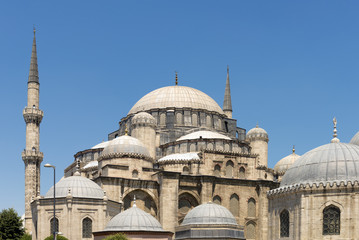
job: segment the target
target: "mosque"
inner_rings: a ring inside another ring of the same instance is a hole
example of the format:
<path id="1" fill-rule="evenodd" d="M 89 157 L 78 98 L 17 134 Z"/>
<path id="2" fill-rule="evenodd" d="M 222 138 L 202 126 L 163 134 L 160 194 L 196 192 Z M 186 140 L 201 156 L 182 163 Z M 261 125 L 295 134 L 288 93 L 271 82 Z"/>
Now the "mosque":
<path id="1" fill-rule="evenodd" d="M 39 82 L 35 36 L 34 32 L 28 87 L 28 103 L 23 112 L 26 125 L 26 147 L 22 154 L 25 167 L 25 226 L 34 239 L 44 239 L 55 231 L 72 240 L 91 239 L 99 240 L 113 233 L 122 232 L 132 239 L 355 239 L 359 234 L 359 229 L 354 227 L 359 223 L 359 217 L 356 213 L 359 209 L 359 132 L 355 135 L 350 143 L 340 143 L 336 133 L 336 119 L 334 123 L 334 138 L 327 144 L 314 149 L 301 156 L 293 153 L 279 161 L 273 169 L 268 167 L 268 145 L 269 137 L 266 131 L 257 125 L 248 131 L 238 126 L 236 119 L 232 118 L 232 107 L 229 74 L 228 68 L 222 109 L 210 96 L 194 88 L 178 85 L 177 75 L 175 85 L 156 89 L 141 98 L 119 122 L 119 128 L 108 134 L 108 140 L 78 152 L 74 155 L 74 159 L 64 171 L 64 176 L 55 186 L 56 205 L 55 218 L 53 208 L 54 186 L 44 196 L 40 196 L 40 171 L 43 155 L 39 147 L 39 128 L 44 114 L 39 107 Z"/>

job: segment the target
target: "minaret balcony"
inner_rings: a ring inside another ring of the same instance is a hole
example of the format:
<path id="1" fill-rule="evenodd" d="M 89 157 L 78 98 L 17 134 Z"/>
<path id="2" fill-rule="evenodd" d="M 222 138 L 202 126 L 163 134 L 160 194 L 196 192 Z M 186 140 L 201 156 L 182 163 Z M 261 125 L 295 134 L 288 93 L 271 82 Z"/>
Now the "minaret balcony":
<path id="1" fill-rule="evenodd" d="M 27 161 L 40 161 L 40 163 L 42 162 L 43 158 L 43 152 L 36 151 L 32 150 L 24 150 L 22 153 L 22 158 L 24 162 Z"/>
<path id="2" fill-rule="evenodd" d="M 25 107 L 23 111 L 23 116 L 26 123 L 30 123 L 31 122 L 39 124 L 41 123 L 43 116 L 43 111 L 37 108 Z"/>

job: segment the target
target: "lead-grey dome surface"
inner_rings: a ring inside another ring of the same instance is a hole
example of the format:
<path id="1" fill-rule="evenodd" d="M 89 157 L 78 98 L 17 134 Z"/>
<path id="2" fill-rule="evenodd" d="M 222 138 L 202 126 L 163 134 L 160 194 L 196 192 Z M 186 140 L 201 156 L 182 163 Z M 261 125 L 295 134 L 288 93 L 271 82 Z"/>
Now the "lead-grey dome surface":
<path id="1" fill-rule="evenodd" d="M 101 187 L 91 180 L 84 177 L 78 176 L 72 176 L 70 177 L 64 178 L 62 179 L 55 185 L 56 187 L 55 197 L 58 198 L 65 197 L 70 193 L 74 197 L 91 198 L 102 199 L 104 196 L 104 192 L 101 188 Z M 53 198 L 53 187 L 51 187 L 44 197 L 47 198 Z"/>
<path id="2" fill-rule="evenodd" d="M 104 230 L 107 231 L 156 231 L 156 232 L 160 231 L 164 231 L 161 225 L 158 220 L 151 215 L 138 208 L 134 206 L 121 213 L 118 214 L 109 221 Z"/>
<path id="3" fill-rule="evenodd" d="M 258 127 L 258 124 L 256 127 L 251 129 L 247 132 L 246 137 L 247 140 L 262 139 L 268 140 L 268 133 L 262 128 Z"/>
<path id="4" fill-rule="evenodd" d="M 293 152 L 293 153 L 283 158 L 274 166 L 274 170 L 280 173 L 286 172 L 300 156 Z"/>
<path id="5" fill-rule="evenodd" d="M 104 149 L 102 153 L 102 156 L 109 154 L 117 153 L 128 154 L 136 154 L 145 156 L 149 157 L 150 155 L 148 150 L 144 144 L 139 140 L 133 137 L 125 135 L 118 137 L 110 141 L 106 147 Z"/>
<path id="6" fill-rule="evenodd" d="M 335 182 L 337 183 L 350 181 L 353 182 L 359 180 L 359 146 L 353 144 L 341 143 L 330 143 L 316 148 L 308 152 L 296 160 L 294 164 L 288 169 L 284 175 L 280 187 L 298 184 L 311 184 L 315 183 L 317 184 L 322 183 L 324 184 L 329 183 L 331 184 Z"/>
<path id="7" fill-rule="evenodd" d="M 357 132 L 353 137 L 350 142 L 352 144 L 359 145 L 359 132 Z"/>
<path id="8" fill-rule="evenodd" d="M 238 226 L 238 225 L 235 218 L 231 212 L 226 208 L 220 205 L 210 202 L 208 203 L 202 204 L 194 208 L 190 211 L 188 213 L 185 217 L 181 225 L 182 226 L 194 224 L 195 225 L 209 225 L 207 224 L 214 225 L 229 225 Z"/>
<path id="9" fill-rule="evenodd" d="M 216 112 L 221 114 L 225 114 L 224 113 L 220 106 L 210 97 L 206 94 L 196 89 L 190 87 L 182 86 L 169 86 L 157 89 L 149 93 L 140 99 L 131 109 L 128 114 L 132 114 L 153 109 L 178 108 L 184 108 L 201 109 Z"/>

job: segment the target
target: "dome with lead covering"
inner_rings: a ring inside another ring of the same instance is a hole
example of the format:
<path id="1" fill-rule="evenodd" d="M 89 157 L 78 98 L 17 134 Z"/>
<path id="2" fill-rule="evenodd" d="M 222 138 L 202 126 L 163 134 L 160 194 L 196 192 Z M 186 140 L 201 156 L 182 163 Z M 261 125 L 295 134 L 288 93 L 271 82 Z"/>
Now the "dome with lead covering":
<path id="1" fill-rule="evenodd" d="M 91 149 L 105 148 L 109 143 L 109 141 L 104 141 L 92 147 Z"/>
<path id="2" fill-rule="evenodd" d="M 131 120 L 132 124 L 147 124 L 154 125 L 156 124 L 156 120 L 155 119 L 152 115 L 146 112 L 139 112 L 141 113 L 137 113 Z"/>
<path id="3" fill-rule="evenodd" d="M 84 177 L 78 176 L 73 176 L 65 178 L 62 179 L 55 185 L 56 187 L 55 197 L 57 198 L 66 197 L 69 193 L 72 197 L 89 198 L 102 199 L 104 196 L 104 192 L 101 188 L 101 187 L 91 180 L 88 179 Z M 53 198 L 53 187 L 51 187 L 44 197 L 47 198 Z"/>
<path id="4" fill-rule="evenodd" d="M 181 225 L 181 226 L 190 225 L 229 225 L 238 226 L 235 218 L 231 212 L 226 208 L 220 205 L 211 202 L 207 202 L 209 203 L 202 204 L 194 208 L 190 211 L 188 213 L 185 217 Z"/>
<path id="5" fill-rule="evenodd" d="M 300 155 L 297 155 L 295 152 L 294 147 L 293 150 L 292 154 L 289 155 L 283 158 L 274 166 L 274 170 L 280 173 L 283 173 L 287 171 L 298 158 L 300 158 Z"/>
<path id="6" fill-rule="evenodd" d="M 180 138 L 177 139 L 177 141 L 186 140 L 190 140 L 202 138 L 205 139 L 220 139 L 231 140 L 231 138 L 222 134 L 216 132 L 210 131 L 195 131 L 197 132 L 193 132 L 180 137 Z"/>
<path id="7" fill-rule="evenodd" d="M 133 114 L 154 109 L 178 108 L 182 108 L 201 109 L 209 111 L 216 112 L 220 114 L 224 114 L 224 113 L 220 106 L 210 97 L 206 94 L 196 89 L 190 87 L 182 86 L 169 86 L 157 89 L 149 93 L 140 99 L 131 109 L 128 114 Z"/>
<path id="8" fill-rule="evenodd" d="M 359 145 L 359 132 L 357 132 L 351 140 L 350 143 L 352 144 Z"/>
<path id="9" fill-rule="evenodd" d="M 105 231 L 151 231 L 162 232 L 164 231 L 161 225 L 158 220 L 148 213 L 147 213 L 140 209 L 134 206 L 125 211 L 118 214 L 109 221 L 104 230 Z"/>
<path id="10" fill-rule="evenodd" d="M 102 153 L 102 156 L 118 153 L 125 154 L 131 154 L 142 155 L 148 157 L 150 156 L 149 152 L 145 145 L 139 140 L 133 137 L 125 135 L 112 139 L 109 143 L 104 149 Z"/>
<path id="11" fill-rule="evenodd" d="M 328 183 L 333 184 L 335 181 L 338 185 L 341 182 L 347 183 L 349 181 L 353 182 L 355 181 L 359 181 L 359 146 L 352 144 L 336 142 L 334 142 L 318 147 L 308 152 L 296 160 L 292 166 L 288 169 L 284 175 L 281 183 L 281 187 L 299 184 L 319 184 L 321 183 L 326 184 Z"/>
<path id="12" fill-rule="evenodd" d="M 250 141 L 253 140 L 261 139 L 269 141 L 268 140 L 268 135 L 266 131 L 262 128 L 258 127 L 258 124 L 256 127 L 249 130 L 246 135 L 246 139 Z"/>

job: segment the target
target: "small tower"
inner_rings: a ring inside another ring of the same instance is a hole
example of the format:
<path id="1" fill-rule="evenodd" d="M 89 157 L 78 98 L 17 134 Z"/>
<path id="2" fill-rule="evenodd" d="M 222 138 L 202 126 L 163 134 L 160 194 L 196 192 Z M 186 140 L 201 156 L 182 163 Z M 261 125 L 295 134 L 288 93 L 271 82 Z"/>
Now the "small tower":
<path id="1" fill-rule="evenodd" d="M 258 127 L 258 125 L 256 125 L 256 127 L 249 130 L 246 136 L 246 140 L 250 142 L 250 145 L 252 149 L 251 152 L 255 154 L 258 154 L 258 166 L 263 166 L 267 167 L 268 161 L 268 142 L 269 140 L 267 132 L 263 129 Z"/>
<path id="2" fill-rule="evenodd" d="M 156 122 L 154 117 L 148 113 L 144 112 L 139 112 L 141 113 L 138 113 L 132 118 L 131 123 L 131 136 L 139 140 L 146 146 L 149 151 L 151 157 L 154 158 L 156 157 L 156 132 L 155 130 L 156 126 Z"/>
<path id="3" fill-rule="evenodd" d="M 28 82 L 28 94 L 27 105 L 23 111 L 23 115 L 26 125 L 26 145 L 25 149 L 22 153 L 22 158 L 25 165 L 25 228 L 30 232 L 32 228 L 32 217 L 30 203 L 34 199 L 40 194 L 40 166 L 43 159 L 43 154 L 40 150 L 39 136 L 40 126 L 43 116 L 43 112 L 39 108 L 39 83 L 37 59 L 36 45 L 35 28 L 34 30 L 34 34 L 30 67 Z"/>
<path id="4" fill-rule="evenodd" d="M 223 110 L 225 114 L 226 114 L 228 118 L 232 118 L 232 112 L 231 95 L 230 89 L 229 72 L 229 68 L 227 65 L 227 77 L 225 91 L 223 106 Z"/>

